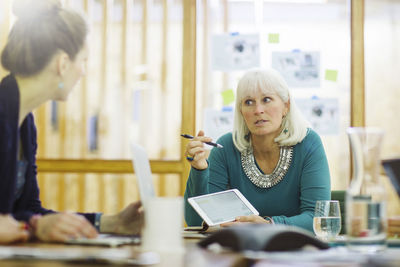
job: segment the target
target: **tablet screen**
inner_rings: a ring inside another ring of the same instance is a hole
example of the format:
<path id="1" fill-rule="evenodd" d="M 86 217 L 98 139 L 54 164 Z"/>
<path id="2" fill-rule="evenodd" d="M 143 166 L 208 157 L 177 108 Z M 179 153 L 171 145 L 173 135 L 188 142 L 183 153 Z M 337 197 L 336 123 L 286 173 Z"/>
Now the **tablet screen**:
<path id="1" fill-rule="evenodd" d="M 243 216 L 247 215 L 258 214 L 258 213 L 238 190 L 228 190 L 226 191 L 220 192 L 201 196 L 192 198 L 189 201 L 202 218 L 206 221 L 207 224 L 216 225 L 225 222 L 232 221 L 238 216 Z"/>

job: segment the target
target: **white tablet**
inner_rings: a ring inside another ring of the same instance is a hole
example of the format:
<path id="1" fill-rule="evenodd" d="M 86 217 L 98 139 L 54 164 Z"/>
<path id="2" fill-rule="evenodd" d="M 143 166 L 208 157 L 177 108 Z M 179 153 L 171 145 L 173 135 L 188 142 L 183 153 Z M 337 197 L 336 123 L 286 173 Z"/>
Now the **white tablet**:
<path id="1" fill-rule="evenodd" d="M 190 198 L 187 199 L 191 205 L 206 223 L 210 226 L 218 225 L 227 222 L 234 221 L 237 216 L 242 216 L 255 214 L 256 215 L 260 214 L 258 212 L 240 192 L 236 189 L 227 190 L 219 192 Z"/>

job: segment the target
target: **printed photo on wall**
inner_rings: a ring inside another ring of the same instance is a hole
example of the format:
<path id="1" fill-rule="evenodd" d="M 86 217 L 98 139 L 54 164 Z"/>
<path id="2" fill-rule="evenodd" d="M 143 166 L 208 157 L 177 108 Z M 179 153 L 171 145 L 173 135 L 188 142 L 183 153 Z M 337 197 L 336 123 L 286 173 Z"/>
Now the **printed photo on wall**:
<path id="1" fill-rule="evenodd" d="M 241 34 L 235 33 L 233 34 L 217 34 L 212 36 L 211 43 L 211 59 L 212 69 L 227 72 L 231 71 L 244 70 L 255 67 L 259 67 L 260 63 L 259 42 L 259 34 Z"/>
<path id="2" fill-rule="evenodd" d="M 339 100 L 336 98 L 320 98 L 315 97 L 311 98 L 296 98 L 296 103 L 306 118 L 311 124 L 312 128 L 321 135 L 335 135 L 339 134 Z"/>
<path id="3" fill-rule="evenodd" d="M 272 67 L 281 73 L 290 87 L 320 87 L 320 52 L 311 52 L 293 51 L 291 52 L 272 52 Z"/>
<path id="4" fill-rule="evenodd" d="M 218 138 L 227 133 L 232 131 L 233 127 L 234 113 L 232 108 L 221 110 L 216 109 L 212 108 L 206 108 L 204 111 L 204 128 L 205 135 L 210 137 L 216 142 Z"/>

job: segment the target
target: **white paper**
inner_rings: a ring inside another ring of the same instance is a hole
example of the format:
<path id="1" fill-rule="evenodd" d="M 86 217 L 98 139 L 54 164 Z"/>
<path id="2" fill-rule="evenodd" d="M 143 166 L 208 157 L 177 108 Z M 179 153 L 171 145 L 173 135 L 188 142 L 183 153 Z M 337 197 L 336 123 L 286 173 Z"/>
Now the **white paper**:
<path id="1" fill-rule="evenodd" d="M 339 134 L 339 102 L 337 98 L 299 98 L 295 100 L 295 101 L 301 111 L 307 120 L 311 123 L 312 127 L 318 134 L 323 135 L 334 135 Z"/>
<path id="2" fill-rule="evenodd" d="M 233 128 L 234 116 L 234 111 L 232 110 L 227 111 L 223 111 L 211 108 L 206 108 L 204 111 L 204 119 L 203 128 L 206 136 L 211 137 L 215 143 L 221 135 L 223 135 L 229 132 L 232 132 Z"/>
<path id="3" fill-rule="evenodd" d="M 259 36 L 256 34 L 218 34 L 212 36 L 212 40 L 211 47 L 212 51 L 211 55 L 212 69 L 215 70 L 226 71 L 245 70 L 251 68 L 260 66 L 259 40 Z"/>
<path id="4" fill-rule="evenodd" d="M 272 67 L 281 73 L 281 74 L 286 81 L 289 87 L 320 87 L 320 52 L 309 52 L 293 51 L 291 52 L 272 52 Z"/>

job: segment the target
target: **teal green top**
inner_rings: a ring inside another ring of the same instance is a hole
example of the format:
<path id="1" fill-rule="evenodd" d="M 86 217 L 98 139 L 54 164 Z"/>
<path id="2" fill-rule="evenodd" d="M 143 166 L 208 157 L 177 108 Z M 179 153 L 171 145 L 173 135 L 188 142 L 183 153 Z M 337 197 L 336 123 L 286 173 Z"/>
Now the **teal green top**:
<path id="1" fill-rule="evenodd" d="M 204 170 L 191 169 L 184 196 L 185 200 L 185 220 L 189 226 L 201 225 L 202 220 L 188 202 L 186 198 L 235 188 L 239 190 L 259 212 L 261 216 L 271 216 L 276 224 L 285 224 L 298 226 L 313 232 L 313 217 L 316 200 L 330 200 L 330 173 L 324 149 L 320 138 L 316 132 L 310 129 L 303 141 L 294 146 L 292 161 L 287 173 L 279 183 L 270 188 L 260 188 L 253 184 L 244 172 L 241 163 L 241 154 L 234 145 L 231 133 L 226 134 L 217 141 L 223 148 L 213 148 L 208 159 L 209 167 Z"/>

